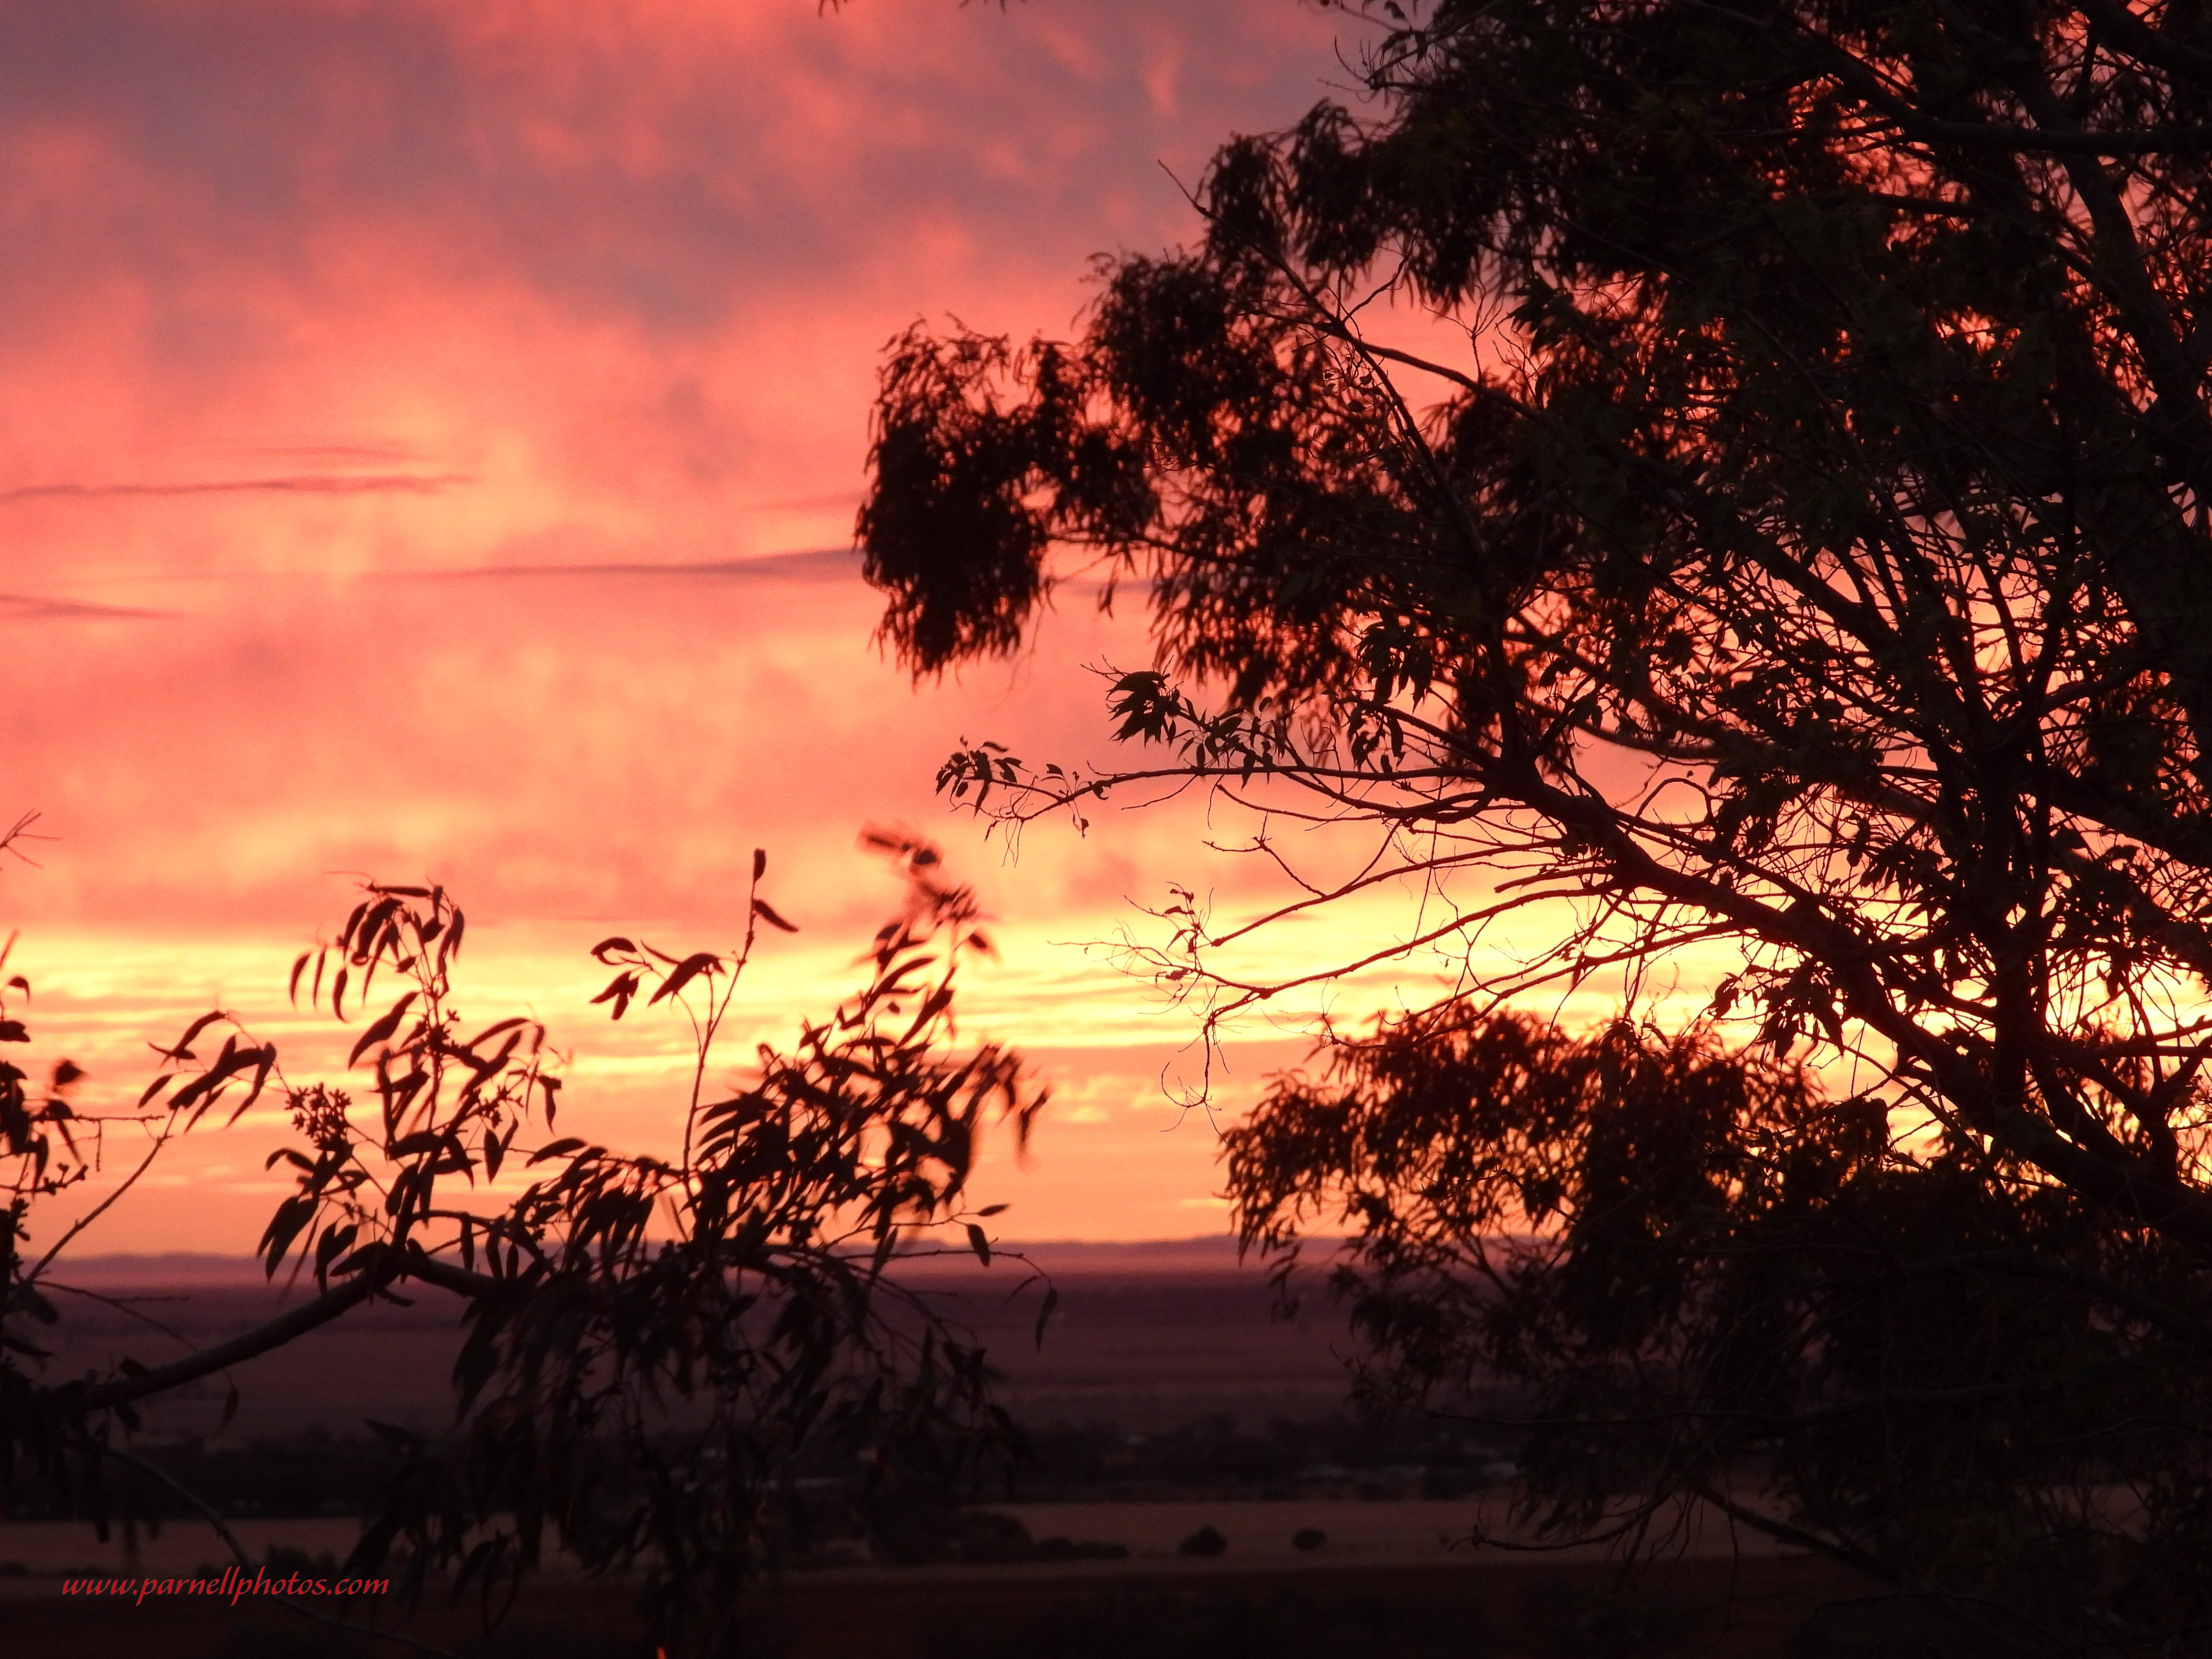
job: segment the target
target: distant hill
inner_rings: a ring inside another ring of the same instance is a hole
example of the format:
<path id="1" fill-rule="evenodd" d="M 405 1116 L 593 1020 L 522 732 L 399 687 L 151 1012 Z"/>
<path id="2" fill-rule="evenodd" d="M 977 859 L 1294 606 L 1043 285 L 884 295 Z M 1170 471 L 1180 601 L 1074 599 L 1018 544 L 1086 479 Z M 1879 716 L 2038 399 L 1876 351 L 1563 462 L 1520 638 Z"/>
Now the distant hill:
<path id="1" fill-rule="evenodd" d="M 174 1253 L 72 1256 L 65 1258 L 52 1269 L 53 1276 L 70 1284 L 100 1290 L 258 1284 L 265 1280 L 261 1263 L 256 1258 L 205 1254 L 179 1252 Z"/>

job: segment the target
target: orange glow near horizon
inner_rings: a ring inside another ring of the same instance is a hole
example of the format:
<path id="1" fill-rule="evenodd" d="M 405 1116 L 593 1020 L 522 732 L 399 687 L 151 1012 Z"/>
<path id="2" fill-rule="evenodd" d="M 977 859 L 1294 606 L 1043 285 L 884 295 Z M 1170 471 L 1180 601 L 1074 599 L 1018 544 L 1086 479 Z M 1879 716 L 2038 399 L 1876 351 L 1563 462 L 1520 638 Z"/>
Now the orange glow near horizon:
<path id="1" fill-rule="evenodd" d="M 1218 1231 L 1212 1129 L 1175 1105 L 1195 1025 L 1091 950 L 1176 877 L 1247 909 L 1266 898 L 1260 871 L 1203 853 L 1200 805 L 1032 832 L 1016 865 L 932 796 L 935 765 L 959 738 L 994 737 L 1036 758 L 1097 759 L 1106 748 L 1096 665 L 1149 659 L 1140 621 L 1068 600 L 1023 659 L 915 689 L 872 642 L 878 607 L 848 549 L 880 346 L 917 315 L 1022 332 L 1070 327 L 1094 252 L 1164 246 L 1194 229 L 1179 190 L 1229 133 L 1283 126 L 1322 94 L 1346 19 L 1291 0 L 1043 0 L 1004 11 L 929 0 L 708 4 L 103 1 L 0 16 L 0 210 L 13 256 L 0 277 L 0 509 L 10 672 L 8 798 L 52 836 L 3 881 L 38 1055 L 87 1066 L 88 1110 L 125 1105 L 151 1073 L 147 1048 L 217 1005 L 279 1042 L 295 1076 L 341 1060 L 336 1032 L 285 1006 L 291 958 L 344 914 L 357 873 L 445 883 L 471 915 L 465 1012 L 544 1018 L 574 1080 L 563 1109 L 609 1144 L 649 1147 L 669 1131 L 686 1054 L 674 1025 L 600 1018 L 589 945 L 610 932 L 712 949 L 737 929 L 751 848 L 769 852 L 769 896 L 803 931 L 763 951 L 744 997 L 736 1060 L 857 983 L 851 960 L 897 895 L 854 845 L 863 823 L 902 819 L 939 840 L 991 909 L 1002 957 L 973 984 L 965 1028 L 1024 1048 L 1056 1096 L 1025 1169 L 995 1152 L 981 1196 L 1011 1199 L 1010 1237 L 1146 1238 Z M 265 1109 L 179 1145 L 82 1248 L 88 1252 L 249 1251 L 285 1181 L 262 1166 L 285 1126 Z M 1302 1053 L 1313 1003 L 1250 1024 L 1226 1053 L 1225 1110 Z M 1347 1016 L 1434 994 L 1418 972 L 1373 980 L 1326 1006 Z M 1320 957 L 1376 922 L 1343 915 L 1285 935 L 1280 950 Z"/>

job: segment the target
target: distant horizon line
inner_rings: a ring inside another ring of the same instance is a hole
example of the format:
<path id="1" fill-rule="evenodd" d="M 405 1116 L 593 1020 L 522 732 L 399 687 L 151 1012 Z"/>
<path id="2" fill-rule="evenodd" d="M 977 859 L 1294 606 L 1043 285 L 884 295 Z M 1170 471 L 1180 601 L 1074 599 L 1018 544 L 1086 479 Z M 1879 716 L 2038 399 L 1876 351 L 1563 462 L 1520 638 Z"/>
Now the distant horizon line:
<path id="1" fill-rule="evenodd" d="M 994 1239 L 993 1255 L 1081 1256 L 1094 1261 L 1114 1260 L 1128 1266 L 1242 1267 L 1236 1237 L 1227 1233 L 1134 1239 Z M 128 1279 L 149 1283 L 151 1275 L 167 1275 L 171 1281 L 264 1279 L 261 1259 L 252 1255 L 179 1250 L 124 1252 L 88 1255 L 54 1265 L 58 1283 L 82 1277 L 113 1283 Z M 963 1245 L 949 1238 L 940 1246 L 902 1253 L 914 1259 L 957 1265 L 969 1255 Z M 1305 1240 L 1308 1245 L 1335 1245 L 1340 1239 Z M 288 1265 L 277 1278 L 289 1279 L 293 1269 Z"/>

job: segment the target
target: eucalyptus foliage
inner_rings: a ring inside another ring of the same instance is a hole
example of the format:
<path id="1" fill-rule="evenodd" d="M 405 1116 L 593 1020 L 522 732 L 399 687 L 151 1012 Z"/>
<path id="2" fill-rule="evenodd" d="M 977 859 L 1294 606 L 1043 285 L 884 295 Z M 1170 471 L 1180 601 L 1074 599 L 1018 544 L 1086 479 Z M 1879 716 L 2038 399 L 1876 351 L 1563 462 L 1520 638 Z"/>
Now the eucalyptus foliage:
<path id="1" fill-rule="evenodd" d="M 594 1571 L 636 1574 L 655 1635 L 672 1653 L 723 1654 L 742 1649 L 741 1593 L 793 1539 L 794 1480 L 821 1468 L 932 1467 L 945 1479 L 1006 1435 L 979 1347 L 894 1270 L 943 1226 L 988 1264 L 991 1246 L 965 1190 L 986 1127 L 1004 1120 L 1024 1139 L 1042 1099 L 1013 1054 L 993 1044 L 954 1052 L 953 1000 L 960 966 L 985 949 L 970 890 L 945 882 L 933 848 L 892 831 L 874 836 L 908 878 L 908 906 L 872 940 L 862 991 L 784 1049 L 764 1045 L 736 1092 L 720 1092 L 717 1042 L 762 927 L 793 928 L 758 890 L 767 860 L 755 854 L 744 936 L 734 951 L 677 956 L 623 936 L 601 940 L 592 954 L 615 975 L 598 1000 L 620 1019 L 635 1001 L 688 1017 L 697 1051 L 675 1154 L 626 1153 L 560 1129 L 562 1079 L 538 1022 L 513 1016 L 470 1029 L 454 1000 L 466 917 L 441 888 L 370 884 L 334 939 L 294 965 L 294 999 L 365 1023 L 350 1047 L 351 1080 L 298 1080 L 228 1012 L 204 1016 L 168 1048 L 133 1113 L 88 1116 L 66 1102 L 76 1069 L 64 1061 L 46 1098 L 34 1099 L 19 1067 L 0 1071 L 0 1125 L 12 1174 L 0 1333 L 0 1447 L 7 1480 L 70 1483 L 105 1525 L 113 1466 L 166 1483 L 219 1526 L 223 1519 L 140 1454 L 143 1405 L 217 1376 L 381 1297 L 449 1294 L 467 1333 L 453 1369 L 454 1425 L 436 1435 L 372 1424 L 392 1448 L 397 1477 L 344 1567 L 503 1605 L 557 1549 Z M 70 1296 L 70 1250 L 176 1137 L 275 1095 L 289 1112 L 297 1139 L 270 1157 L 294 1176 L 258 1245 L 266 1273 L 307 1280 L 309 1293 L 273 1320 L 229 1340 L 179 1354 L 149 1328 L 142 1358 L 82 1376 L 54 1376 L 40 1335 Z M 147 1137 L 141 1163 L 76 1224 L 41 1231 L 40 1209 L 91 1176 L 94 1133 L 116 1139 L 125 1122 Z"/>
<path id="2" fill-rule="evenodd" d="M 1981 1607 L 2007 1641 L 2183 1643 L 2211 1616 L 2200 1319 L 2212 1226 L 2204 1080 L 2212 974 L 2212 25 L 2198 4 L 2013 0 L 1441 0 L 1358 9 L 1355 96 L 1220 150 L 1194 195 L 1203 234 L 1188 250 L 1106 260 L 1085 331 L 1069 342 L 911 331 L 890 350 L 860 532 L 891 640 L 918 673 L 1016 647 L 1072 574 L 1144 596 L 1158 659 L 1113 686 L 1121 767 L 1036 766 L 991 745 L 953 756 L 943 787 L 1004 823 L 1191 783 L 1253 807 L 1254 848 L 1303 880 L 1291 914 L 1399 881 L 1429 895 L 1424 921 L 1359 960 L 1461 956 L 1461 990 L 1360 1040 L 1337 1031 L 1320 1081 L 1291 1079 L 1237 1141 L 1231 1173 L 1248 1239 L 1281 1243 L 1301 1217 L 1347 1219 L 1384 1354 L 1418 1393 L 1446 1357 L 1536 1379 L 1590 1435 L 1547 1420 L 1536 1475 L 1562 1528 L 1642 1524 L 1685 1493 L 1893 1579 Z M 1247 935 L 1179 896 L 1147 964 L 1216 1022 L 1291 989 L 1224 954 Z M 1625 987 L 1631 1021 L 1591 1048 L 1526 1027 L 1507 1005 L 1595 983 Z M 1285 827 L 1316 821 L 1370 838 L 1352 879 L 1301 870 Z M 1652 991 L 1702 973 L 1712 995 L 1698 1028 L 1667 1036 L 1638 1025 Z M 1509 969 L 1480 945 L 1500 917 L 1529 935 L 1565 913 L 1543 951 Z M 1469 1278 L 1486 1229 L 1541 1240 L 1511 1273 Z M 1951 1447 L 1977 1472 L 1912 1486 L 1908 1446 Z M 1605 1148 L 1664 1189 L 1611 1206 Z M 1771 1458 L 1772 1490 L 1731 1497 L 1753 1454 Z M 1806 1074 L 1782 1066 L 1851 1079 L 1850 1100 L 1822 1106 Z M 1862 1479 L 1841 1443 L 1899 1452 Z M 1969 1457 L 1978 1436 L 2036 1455 Z M 1686 1440 L 1625 1425 L 1703 1422 Z M 1656 1139 L 1613 1141 L 1646 1109 Z"/>

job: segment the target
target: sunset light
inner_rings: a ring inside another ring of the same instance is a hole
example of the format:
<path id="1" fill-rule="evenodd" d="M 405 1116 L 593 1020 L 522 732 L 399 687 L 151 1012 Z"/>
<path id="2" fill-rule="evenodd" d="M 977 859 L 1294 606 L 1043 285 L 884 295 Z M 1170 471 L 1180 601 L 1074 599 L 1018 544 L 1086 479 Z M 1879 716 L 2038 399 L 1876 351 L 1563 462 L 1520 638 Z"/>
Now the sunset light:
<path id="1" fill-rule="evenodd" d="M 0 0 L 0 629 L 10 679 L 0 822 L 0 1653 L 12 1659 L 2177 1659 L 2212 1648 L 2212 12 L 2189 0 Z"/>
<path id="2" fill-rule="evenodd" d="M 685 951 L 727 945 L 752 847 L 770 851 L 774 893 L 803 931 L 762 956 L 743 1001 L 761 1036 L 779 1036 L 853 986 L 853 960 L 897 896 L 855 840 L 877 818 L 922 825 L 981 889 L 1005 948 L 977 984 L 975 1020 L 1036 1055 L 1059 1098 L 1029 1166 L 993 1175 L 1023 1237 L 1174 1237 L 1219 1226 L 1213 1135 L 1174 1103 L 1195 1029 L 1092 953 L 1167 877 L 1216 880 L 1183 823 L 1034 834 L 1015 864 L 934 797 L 936 764 L 965 735 L 1072 761 L 1102 747 L 1103 685 L 1085 666 L 1149 661 L 1142 616 L 1072 598 L 1035 653 L 916 689 L 872 640 L 879 609 L 849 550 L 879 348 L 918 316 L 1021 331 L 1063 329 L 1088 300 L 1087 258 L 1188 239 L 1188 185 L 1224 130 L 1280 125 L 1320 87 L 1333 26 L 1297 5 L 961 8 L 901 0 L 821 16 L 810 0 L 750 4 L 159 6 L 9 11 L 1 23 L 9 230 L 0 489 L 14 680 L 10 793 L 44 836 L 1 887 L 37 1001 L 39 1046 L 87 1067 L 87 1103 L 127 1103 L 150 1077 L 148 1050 L 216 1006 L 282 1042 L 288 1068 L 334 1058 L 340 1034 L 286 1006 L 289 961 L 350 908 L 359 877 L 443 882 L 471 913 L 465 1012 L 534 1012 L 572 1059 L 571 1109 L 623 1145 L 654 1145 L 689 1040 L 661 1021 L 605 1022 L 588 946 L 617 930 Z M 261 1169 L 283 1116 L 260 1106 L 232 1130 L 174 1146 L 142 1200 L 102 1223 L 99 1249 L 248 1251 L 286 1181 Z M 1304 1046 L 1263 1029 L 1225 1095 L 1233 1101 Z"/>

